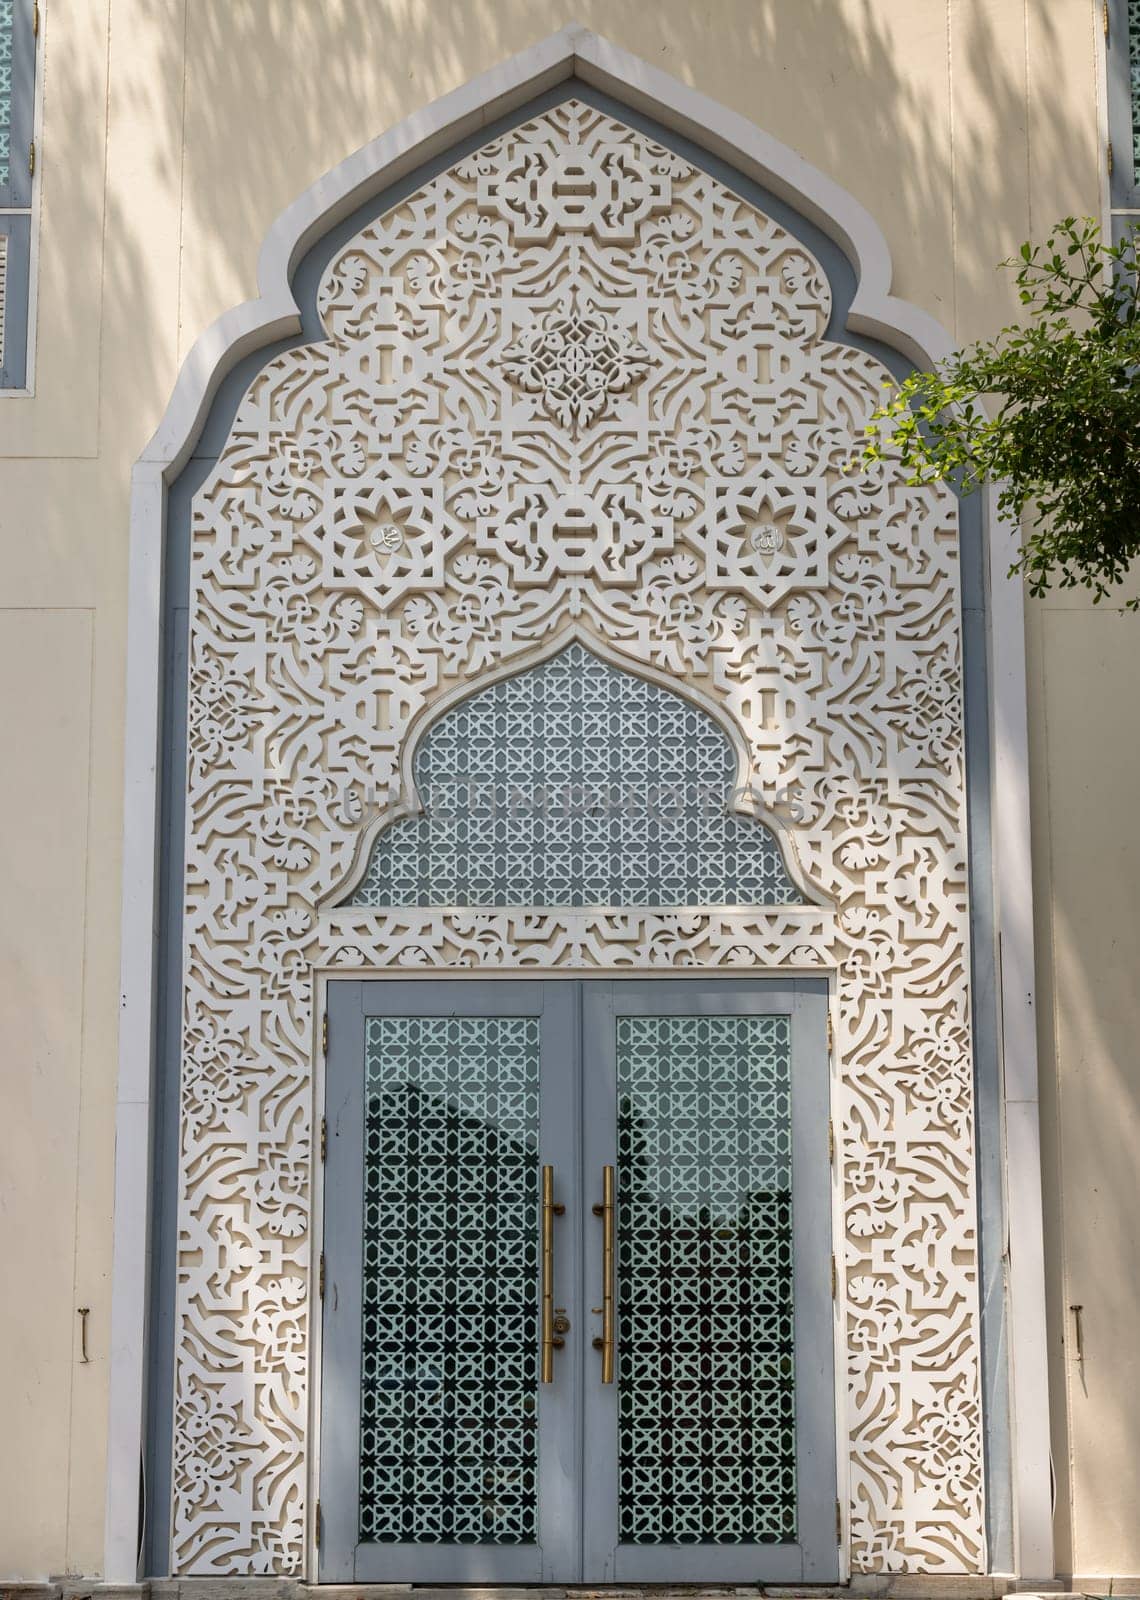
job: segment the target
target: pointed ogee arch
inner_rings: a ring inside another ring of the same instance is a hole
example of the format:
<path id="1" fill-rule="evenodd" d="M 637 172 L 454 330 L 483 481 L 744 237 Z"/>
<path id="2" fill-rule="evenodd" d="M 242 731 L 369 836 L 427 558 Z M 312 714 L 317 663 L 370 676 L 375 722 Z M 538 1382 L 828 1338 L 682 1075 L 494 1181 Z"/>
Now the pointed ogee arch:
<path id="1" fill-rule="evenodd" d="M 290 1273 L 301 1275 L 313 1214 L 309 1183 L 293 1175 L 298 1129 L 309 1115 L 303 1042 L 311 1030 L 313 971 L 326 967 L 599 966 L 618 923 L 636 926 L 632 963 L 834 971 L 848 1093 L 879 1105 L 884 1132 L 937 1170 L 938 1188 L 922 1185 L 921 1259 L 933 1253 L 944 1290 L 920 1300 L 913 1255 L 897 1252 L 919 1201 L 916 1175 L 867 1200 L 854 1174 L 873 1158 L 864 1124 L 847 1112 L 846 1253 L 851 1297 L 870 1269 L 866 1228 L 892 1241 L 885 1284 L 909 1305 L 896 1336 L 871 1350 L 851 1327 L 844 1351 L 850 1393 L 868 1397 L 901 1366 L 897 1422 L 885 1435 L 862 1400 L 849 1421 L 854 1547 L 862 1552 L 889 1523 L 912 1563 L 976 1567 L 983 1541 L 974 1180 L 965 1154 L 973 1140 L 958 504 L 944 488 L 911 485 L 896 461 L 852 477 L 846 469 L 885 376 L 879 352 L 834 337 L 835 290 L 819 255 L 784 215 L 576 86 L 459 151 L 333 240 L 313 295 L 323 335 L 277 354 L 248 385 L 191 505 L 188 608 L 188 749 L 180 1086 L 182 1120 L 260 1178 L 240 1199 L 250 1235 L 285 1240 Z M 415 727 L 446 701 L 472 743 L 483 737 L 460 695 L 490 669 L 505 675 L 488 693 L 498 716 L 518 721 L 528 679 L 511 671 L 570 626 L 599 637 L 640 678 L 638 717 L 652 727 L 661 672 L 715 703 L 739 726 L 756 787 L 790 818 L 815 903 L 796 897 L 775 851 L 740 852 L 766 834 L 733 813 L 702 833 L 693 868 L 671 879 L 660 857 L 684 850 L 644 814 L 576 818 L 553 840 L 532 812 L 520 851 L 505 825 L 501 858 L 476 862 L 421 819 L 400 835 L 437 853 L 384 859 L 375 899 L 329 905 L 328 892 L 358 856 L 367 796 L 404 770 Z M 282 1424 L 260 1334 L 281 1320 L 280 1272 L 256 1271 L 240 1302 L 194 1223 L 233 1203 L 185 1142 L 180 1156 L 172 1546 L 180 1572 L 219 1572 L 296 1543 L 290 1490 L 309 1444 L 302 1416 Z M 903 1351 L 929 1340 L 956 1348 L 942 1397 L 970 1420 L 938 1540 L 925 1520 L 943 1485 L 932 1471 L 886 1494 L 916 1430 L 934 1452 L 941 1413 Z M 243 1057 L 256 1037 L 271 1111 L 218 1084 L 219 1050 Z M 208 1328 L 222 1330 L 250 1359 L 220 1395 Z M 556 865 L 568 834 L 590 832 L 596 860 L 562 859 L 557 884 L 537 878 L 536 846 Z M 924 1066 L 922 1112 L 903 1088 L 911 1054 Z M 601 836 L 614 830 L 624 862 L 598 866 Z M 240 917 L 218 893 L 238 863 Z M 301 1347 L 284 1357 L 294 1394 L 303 1379 Z M 222 1449 L 195 1443 L 219 1430 Z"/>
<path id="2" fill-rule="evenodd" d="M 348 159 L 291 207 L 269 233 L 259 268 L 260 299 L 222 317 L 191 351 L 164 419 L 137 466 L 133 494 L 119 1137 L 117 1158 L 112 1403 L 106 1565 L 111 1580 L 132 1581 L 142 1420 L 147 1192 L 146 1160 L 155 968 L 153 941 L 162 545 L 169 485 L 187 461 L 224 378 L 245 355 L 301 329 L 290 278 L 305 252 L 341 221 L 429 159 L 574 74 L 698 142 L 788 203 L 840 244 L 859 277 L 846 324 L 924 362 L 950 348 L 942 329 L 890 295 L 890 262 L 878 228 L 848 195 L 746 121 L 584 30 L 573 26 L 437 103 Z M 336 797 L 338 837 L 322 854 L 309 886 L 311 914 L 283 890 L 260 947 L 287 1002 L 267 1029 L 254 1008 L 236 1009 L 204 1049 L 233 1066 L 269 1037 L 288 1059 L 284 1107 L 294 1150 L 307 1113 L 308 1042 L 327 971 L 429 964 L 683 969 L 694 964 L 829 968 L 839 973 L 838 1047 L 849 1076 L 843 1093 L 858 1093 L 858 1056 L 889 1036 L 903 1042 L 911 1120 L 934 1119 L 924 1143 L 924 1208 L 942 1206 L 930 1184 L 943 1099 L 923 1099 L 948 1070 L 960 1077 L 970 1127 L 965 934 L 931 940 L 923 930 L 924 896 L 944 895 L 964 929 L 961 859 L 952 863 L 958 800 L 908 841 L 909 854 L 876 867 L 883 830 L 877 783 L 859 780 L 809 796 L 805 869 L 841 899 L 854 872 L 877 886 L 852 896 L 842 920 L 820 903 L 682 922 L 677 916 L 561 914 L 536 922 L 496 910 L 454 919 L 329 907 L 360 843 L 358 797 Z M 853 1511 L 861 1560 L 874 1562 L 879 1545 L 907 1565 L 969 1570 L 982 1560 L 975 1324 L 940 1332 L 962 1356 L 953 1378 L 929 1393 L 906 1353 L 875 1342 L 899 1311 L 889 1296 L 916 1268 L 902 1259 L 868 1279 L 865 1241 L 881 1235 L 892 1199 L 875 1175 L 882 1150 L 864 1116 L 851 1128 L 847 1294 L 855 1407 L 869 1408 L 866 1429 L 853 1417 Z M 280 1381 L 254 1361 L 230 1380 L 221 1412 L 200 1384 L 182 1391 L 225 1461 L 237 1447 L 244 1467 L 209 1490 L 218 1509 L 204 1514 L 184 1493 L 181 1571 L 299 1569 L 306 1561 L 304 1404 L 295 1417 L 278 1409 Z M 789 498 L 753 496 L 714 516 L 706 573 L 729 590 L 776 571 L 775 605 L 797 588 L 795 630 L 811 648 L 842 663 L 848 642 L 828 634 L 816 602 L 829 583 L 827 551 L 842 535 Z M 901 750 L 917 764 L 958 761 L 953 660 L 891 668 L 900 704 L 869 737 L 855 719 L 843 737 L 847 760 L 876 762 Z M 996 679 L 1007 687 L 997 715 L 1008 790 L 1000 814 L 1006 878 L 1024 907 L 1023 795 L 1016 758 L 1024 739 L 1019 656 L 1006 659 L 1021 620 L 1008 613 L 994 638 Z M 1021 1572 L 1046 1571 L 1047 1455 L 1028 1426 L 1020 1432 Z M 625 594 L 665 545 L 666 531 L 649 521 L 634 552 L 597 539 L 589 558 Z M 277 1208 L 271 1226 L 292 1270 L 303 1273 L 308 1210 L 301 1188 L 284 1203 L 265 1167 L 260 1190 Z M 735 662 L 718 665 L 714 693 L 732 702 L 763 748 L 772 701 L 749 701 Z M 885 975 L 902 926 L 915 941 L 916 989 L 899 1011 Z M 1041 1376 L 1030 1338 L 1018 1372 L 1018 1416 L 1040 1419 Z M 636 672 L 642 658 L 673 672 L 672 642 L 634 640 L 627 627 L 619 646 Z M 925 585 L 947 578 L 947 543 L 934 566 L 904 573 L 907 605 L 919 623 Z M 219 656 L 208 667 L 236 725 L 249 714 L 239 679 Z M 535 545 L 524 525 L 509 554 L 519 586 L 539 585 Z M 915 1461 L 943 1459 L 947 1414 L 959 1444 L 940 1486 L 923 1484 Z M 1031 1324 L 1040 1251 L 1029 1215 L 1021 1271 Z M 932 1249 L 949 1250 L 955 1275 L 967 1271 L 972 1243 L 952 1227 Z M 925 1322 L 907 1348 L 935 1334 L 925 1277 L 905 1304 Z M 285 862 L 303 862 L 307 842 L 289 836 L 285 810 L 274 848 Z M 384 510 L 412 532 L 414 558 L 432 555 L 405 503 Z M 543 356 L 538 327 L 514 347 L 516 363 Z M 788 529 L 800 540 L 800 565 L 778 558 Z M 759 541 L 741 556 L 737 527 L 763 526 Z M 562 541 L 560 577 L 573 575 L 574 541 Z M 888 926 L 874 896 L 893 892 L 900 883 Z M 1032 1063 L 1032 1033 L 1022 1030 L 1018 1064 Z M 1016 928 L 1006 958 L 1027 971 Z M 407 659 L 396 653 L 389 668 L 400 693 Z M 299 1369 L 285 1384 L 294 1403 L 305 1391 Z M 619 337 L 627 370 L 642 357 Z M 821 729 L 804 726 L 802 750 L 809 751 Z M 996 541 L 993 573 L 1004 570 L 1006 548 Z M 1025 1011 L 1011 1000 L 1007 1038 Z M 869 629 L 882 618 L 874 599 L 864 613 Z M 304 1309 L 289 1305 L 290 1327 L 304 1326 Z M 613 407 L 626 404 L 623 382 L 613 381 Z M 333 606 L 346 639 L 352 618 Z M 253 1308 L 275 1326 L 273 1304 Z M 947 590 L 944 621 L 958 602 Z"/>

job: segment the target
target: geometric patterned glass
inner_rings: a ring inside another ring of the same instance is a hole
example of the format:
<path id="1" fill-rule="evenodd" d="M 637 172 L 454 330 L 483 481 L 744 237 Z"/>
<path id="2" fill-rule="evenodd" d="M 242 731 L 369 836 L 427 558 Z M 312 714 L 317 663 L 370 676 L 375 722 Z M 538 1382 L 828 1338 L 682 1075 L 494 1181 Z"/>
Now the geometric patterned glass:
<path id="1" fill-rule="evenodd" d="M 535 1541 L 537 1513 L 536 1366 L 539 1020 L 533 1017 L 379 1017 L 366 1021 L 364 1198 L 359 1537 L 362 1542 L 522 1544 Z"/>
<path id="2" fill-rule="evenodd" d="M 790 1027 L 787 1016 L 671 1016 L 617 1018 L 619 1527 L 622 1541 L 639 1544 L 731 1544 L 795 1542 L 797 1529 L 791 1173 Z"/>
<path id="3" fill-rule="evenodd" d="M 13 108 L 14 36 L 14 0 L 0 0 L 0 187 L 6 187 L 10 178 L 12 116 Z"/>
<path id="4" fill-rule="evenodd" d="M 1140 0 L 1128 0 L 1128 27 L 1133 143 L 1133 160 L 1136 179 L 1140 183 Z"/>
<path id="5" fill-rule="evenodd" d="M 729 740 L 708 714 L 682 697 L 611 665 L 575 643 L 545 663 L 477 692 L 445 712 L 426 733 L 415 758 L 415 778 L 424 813 L 396 821 L 376 839 L 365 877 L 347 903 L 368 906 L 650 906 L 785 905 L 801 901 L 770 829 L 728 808 L 737 765 Z"/>

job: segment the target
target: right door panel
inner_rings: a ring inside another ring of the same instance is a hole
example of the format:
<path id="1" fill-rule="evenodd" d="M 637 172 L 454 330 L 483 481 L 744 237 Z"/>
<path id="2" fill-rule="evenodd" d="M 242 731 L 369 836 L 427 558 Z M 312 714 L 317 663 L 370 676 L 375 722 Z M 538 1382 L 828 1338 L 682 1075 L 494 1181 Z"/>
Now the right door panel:
<path id="1" fill-rule="evenodd" d="M 590 1582 L 834 1581 L 838 1577 L 826 984 L 811 979 L 780 984 L 687 979 L 583 985 L 584 1186 L 598 1216 L 586 1239 L 586 1299 L 595 1354 L 586 1349 L 583 1575 Z M 612 1382 L 603 1381 L 606 1334 L 612 1334 Z M 608 1168 L 615 1200 L 612 1211 L 602 1206 Z M 613 1318 L 604 1316 L 607 1286 L 615 1302 Z"/>

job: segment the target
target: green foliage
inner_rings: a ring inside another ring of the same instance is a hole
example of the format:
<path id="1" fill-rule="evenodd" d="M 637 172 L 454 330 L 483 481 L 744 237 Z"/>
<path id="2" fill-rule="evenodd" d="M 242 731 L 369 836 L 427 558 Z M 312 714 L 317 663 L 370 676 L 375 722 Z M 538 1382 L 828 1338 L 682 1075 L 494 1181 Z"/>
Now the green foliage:
<path id="1" fill-rule="evenodd" d="M 1006 327 L 993 341 L 980 342 L 900 384 L 868 425 L 865 461 L 900 456 L 914 484 L 947 479 L 966 492 L 988 479 L 997 485 L 1002 510 L 1017 518 L 1029 507 L 1033 520 L 1010 574 L 1024 573 L 1032 594 L 1041 595 L 1053 581 L 1063 588 L 1084 586 L 1100 601 L 1125 575 L 1140 550 L 1140 320 L 1137 280 L 1138 227 L 1118 247 L 1103 243 L 1095 221 L 1069 218 L 1057 224 L 1044 245 L 1023 244 L 1019 258 L 1001 264 L 1015 270 L 1020 299 L 1029 313 L 1025 324 Z"/>

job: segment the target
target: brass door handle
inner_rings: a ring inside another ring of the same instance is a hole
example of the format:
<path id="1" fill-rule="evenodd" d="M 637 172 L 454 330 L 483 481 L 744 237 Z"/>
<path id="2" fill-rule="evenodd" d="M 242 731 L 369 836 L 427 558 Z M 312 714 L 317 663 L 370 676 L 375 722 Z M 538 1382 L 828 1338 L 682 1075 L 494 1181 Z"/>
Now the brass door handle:
<path id="1" fill-rule="evenodd" d="M 603 1168 L 603 1198 L 601 1204 L 593 1205 L 593 1215 L 601 1217 L 603 1225 L 603 1289 L 601 1313 L 603 1320 L 602 1335 L 593 1339 L 593 1347 L 601 1351 L 602 1361 L 601 1381 L 605 1384 L 614 1383 L 615 1355 L 615 1278 L 616 1266 L 615 1239 L 614 1166 L 608 1165 Z"/>
<path id="2" fill-rule="evenodd" d="M 565 1341 L 562 1336 L 569 1328 L 569 1322 L 560 1307 L 556 1317 L 554 1302 L 554 1217 L 564 1214 L 565 1206 L 554 1201 L 554 1169 L 552 1165 L 543 1165 L 541 1173 L 541 1322 L 540 1353 L 541 1383 L 548 1384 L 554 1381 L 554 1350 L 563 1348 Z"/>

